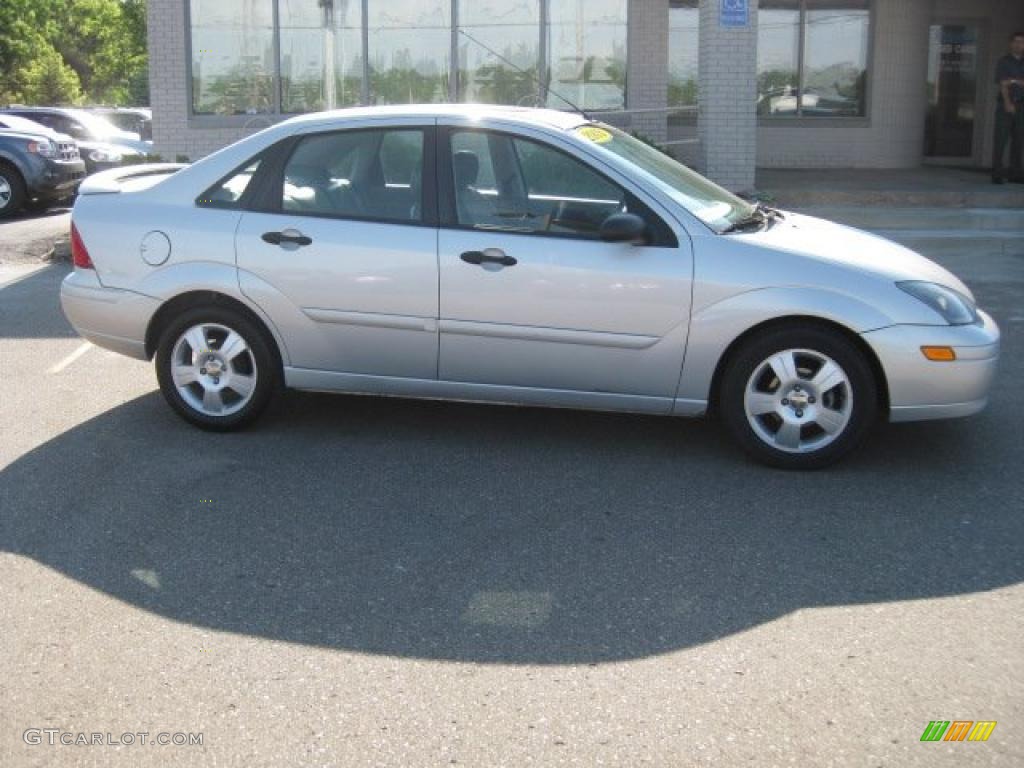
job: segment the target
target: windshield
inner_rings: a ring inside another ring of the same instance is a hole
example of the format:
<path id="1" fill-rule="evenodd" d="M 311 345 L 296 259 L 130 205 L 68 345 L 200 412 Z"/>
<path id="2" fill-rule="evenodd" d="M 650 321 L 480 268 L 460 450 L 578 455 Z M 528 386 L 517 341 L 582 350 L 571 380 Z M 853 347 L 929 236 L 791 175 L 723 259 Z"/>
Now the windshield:
<path id="1" fill-rule="evenodd" d="M 81 110 L 75 110 L 70 113 L 74 120 L 83 125 L 95 139 L 107 139 L 113 136 L 119 136 L 123 135 L 123 131 L 104 118 Z"/>
<path id="2" fill-rule="evenodd" d="M 733 225 L 749 217 L 754 210 L 754 206 L 693 171 L 659 150 L 620 130 L 604 124 L 591 123 L 574 128 L 574 133 L 592 143 L 597 147 L 626 161 L 652 177 L 659 187 L 675 201 L 718 233 L 723 233 Z"/>
<path id="3" fill-rule="evenodd" d="M 51 135 L 53 130 L 36 122 L 13 115 L 5 114 L 0 114 L 0 126 L 17 131 L 40 134 L 46 136 Z"/>

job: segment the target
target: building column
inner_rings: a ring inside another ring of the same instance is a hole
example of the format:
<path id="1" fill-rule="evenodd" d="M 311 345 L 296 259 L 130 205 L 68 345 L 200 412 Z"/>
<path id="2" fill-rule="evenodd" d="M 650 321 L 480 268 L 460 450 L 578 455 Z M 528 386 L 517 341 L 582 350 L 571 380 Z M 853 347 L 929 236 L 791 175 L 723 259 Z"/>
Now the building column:
<path id="1" fill-rule="evenodd" d="M 630 0 L 628 7 L 627 53 L 627 85 L 626 89 L 627 109 L 665 109 L 667 102 L 668 70 L 668 29 L 669 19 L 668 0 Z M 634 131 L 656 142 L 664 141 L 667 137 L 667 116 L 664 111 L 633 114 L 626 123 Z"/>
<path id="2" fill-rule="evenodd" d="M 699 55 L 699 102 L 698 125 L 700 170 L 715 182 L 733 191 L 745 191 L 754 189 L 757 133 L 756 113 L 757 81 L 757 0 L 749 0 L 749 19 L 745 27 L 723 27 L 720 22 L 720 4 L 726 0 L 702 0 L 700 4 Z"/>

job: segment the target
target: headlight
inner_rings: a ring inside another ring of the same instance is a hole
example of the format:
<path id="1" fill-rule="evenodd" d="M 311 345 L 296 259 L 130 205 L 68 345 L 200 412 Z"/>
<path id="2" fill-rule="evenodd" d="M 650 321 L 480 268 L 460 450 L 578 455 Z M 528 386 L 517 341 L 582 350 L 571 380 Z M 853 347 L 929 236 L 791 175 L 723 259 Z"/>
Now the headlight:
<path id="1" fill-rule="evenodd" d="M 94 162 L 120 162 L 122 159 L 122 155 L 117 152 L 100 149 L 94 149 L 89 154 L 89 159 Z"/>
<path id="2" fill-rule="evenodd" d="M 40 141 L 30 141 L 27 146 L 28 152 L 37 154 L 42 157 L 51 158 L 56 156 L 57 152 L 57 148 L 55 144 L 47 139 Z"/>
<path id="3" fill-rule="evenodd" d="M 921 281 L 896 282 L 897 287 L 926 304 L 935 311 L 950 325 L 962 325 L 974 323 L 978 320 L 977 309 L 973 300 L 966 296 L 950 288 L 934 283 Z"/>

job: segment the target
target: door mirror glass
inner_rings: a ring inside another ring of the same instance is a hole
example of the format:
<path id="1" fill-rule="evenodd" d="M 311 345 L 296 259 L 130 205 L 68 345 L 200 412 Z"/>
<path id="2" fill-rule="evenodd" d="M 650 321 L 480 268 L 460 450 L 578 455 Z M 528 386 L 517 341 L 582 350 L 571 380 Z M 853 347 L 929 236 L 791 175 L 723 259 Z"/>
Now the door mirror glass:
<path id="1" fill-rule="evenodd" d="M 599 234 L 601 239 L 607 242 L 622 242 L 636 244 L 645 244 L 648 240 L 648 229 L 644 220 L 635 214 L 629 213 L 616 213 L 607 217 L 601 225 Z"/>

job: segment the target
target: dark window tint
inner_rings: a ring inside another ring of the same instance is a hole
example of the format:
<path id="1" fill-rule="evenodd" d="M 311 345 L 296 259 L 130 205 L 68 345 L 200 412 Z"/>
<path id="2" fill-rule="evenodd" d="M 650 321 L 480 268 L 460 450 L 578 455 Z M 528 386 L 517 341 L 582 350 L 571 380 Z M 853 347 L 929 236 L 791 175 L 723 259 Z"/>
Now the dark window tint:
<path id="1" fill-rule="evenodd" d="M 260 166 L 261 160 L 257 159 L 238 170 L 222 181 L 212 187 L 197 200 L 197 204 L 204 207 L 229 208 L 236 208 Z"/>
<path id="2" fill-rule="evenodd" d="M 468 133 L 455 133 L 452 140 L 456 211 L 460 225 L 476 228 L 569 235 L 596 238 L 601 224 L 608 215 L 627 209 L 627 195 L 623 190 L 583 163 L 553 148 L 531 141 L 498 134 Z"/>
<path id="3" fill-rule="evenodd" d="M 285 166 L 282 190 L 281 209 L 287 212 L 405 222 L 422 221 L 422 176 L 424 137 L 420 129 L 394 129 L 390 130 L 359 130 L 309 136 L 300 140 Z"/>

